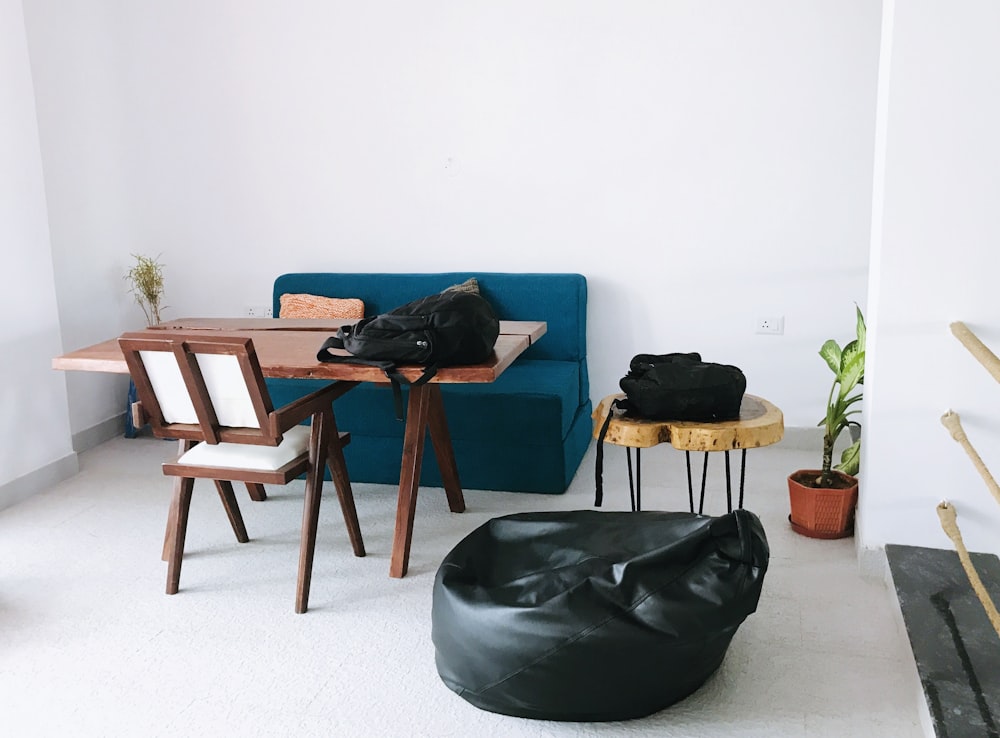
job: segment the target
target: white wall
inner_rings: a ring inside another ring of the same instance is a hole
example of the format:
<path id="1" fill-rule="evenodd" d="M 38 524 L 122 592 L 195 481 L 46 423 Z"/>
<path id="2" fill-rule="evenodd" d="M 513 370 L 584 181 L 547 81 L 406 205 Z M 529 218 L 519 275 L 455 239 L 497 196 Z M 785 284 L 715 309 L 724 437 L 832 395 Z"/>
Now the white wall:
<path id="1" fill-rule="evenodd" d="M 933 509 L 942 496 L 955 501 L 970 548 L 996 552 L 997 510 L 968 461 L 937 420 L 950 407 L 959 412 L 987 463 L 997 468 L 999 390 L 947 331 L 951 320 L 965 320 L 1000 353 L 1000 322 L 991 299 L 997 264 L 998 55 L 989 42 L 999 12 L 991 2 L 889 2 L 880 130 L 875 121 L 881 6 L 860 0 L 733 2 L 507 2 L 229 3 L 24 0 L 50 214 L 53 262 L 65 348 L 81 346 L 143 323 L 120 281 L 134 251 L 161 256 L 166 265 L 168 316 L 238 314 L 248 305 L 268 302 L 273 276 L 288 270 L 525 270 L 582 272 L 590 282 L 590 364 L 594 398 L 613 392 L 633 353 L 690 350 L 744 367 L 751 391 L 779 404 L 789 427 L 813 426 L 822 411 L 830 374 L 815 353 L 826 338 L 850 339 L 855 301 L 865 308 L 871 327 L 858 543 L 865 549 L 891 541 L 946 546 Z M 121 378 L 70 376 L 71 428 L 79 433 L 122 412 Z M 751 323 L 760 314 L 784 314 L 785 336 L 756 336 Z"/>
<path id="2" fill-rule="evenodd" d="M 0 295 L 0 440 L 0 509 L 16 501 L 31 488 L 31 480 L 39 481 L 75 471 L 77 459 L 71 448 L 65 377 L 50 368 L 51 358 L 61 349 L 38 134 L 21 4 L 18 0 L 0 0 L 0 240 L 3 256 L 3 284 Z"/>
<path id="3" fill-rule="evenodd" d="M 993 473 L 1000 473 L 1000 386 L 951 334 L 949 323 L 963 320 L 995 352 L 1000 354 L 1000 311 L 997 300 L 997 277 L 1000 272 L 1000 138 L 1000 50 L 996 43 L 1000 6 L 986 0 L 945 3 L 898 0 L 887 8 L 893 32 L 885 95 L 884 201 L 881 205 L 882 237 L 873 257 L 873 269 L 879 276 L 871 311 L 875 344 L 869 356 L 860 538 L 867 547 L 889 542 L 950 548 L 934 509 L 945 498 L 957 507 L 960 528 L 969 549 L 1000 554 L 1000 509 L 964 451 L 940 423 L 940 416 L 950 408 L 959 414 L 970 441 Z"/>
<path id="4" fill-rule="evenodd" d="M 855 301 L 865 303 L 879 21 L 877 5 L 859 0 L 732 2 L 434 2 L 224 3 L 25 0 L 49 193 L 57 286 L 67 348 L 87 344 L 143 321 L 120 281 L 131 251 L 161 256 L 166 265 L 168 316 L 240 314 L 245 306 L 269 301 L 271 281 L 284 270 L 438 270 L 577 271 L 590 283 L 590 365 L 594 397 L 613 392 L 633 353 L 700 350 L 707 359 L 739 364 L 747 373 L 750 390 L 779 404 L 789 425 L 814 426 L 825 401 L 829 371 L 815 353 L 826 338 L 851 336 Z M 99 378 L 73 377 L 71 413 L 75 431 L 120 412 L 117 396 L 89 389 Z M 778 338 L 753 334 L 755 316 L 783 313 L 787 332 Z"/>

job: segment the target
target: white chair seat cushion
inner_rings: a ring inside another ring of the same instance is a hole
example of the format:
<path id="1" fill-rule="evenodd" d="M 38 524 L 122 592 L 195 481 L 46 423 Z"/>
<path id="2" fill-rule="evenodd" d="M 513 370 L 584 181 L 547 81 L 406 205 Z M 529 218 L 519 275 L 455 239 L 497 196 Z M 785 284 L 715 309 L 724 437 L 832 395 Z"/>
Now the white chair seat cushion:
<path id="1" fill-rule="evenodd" d="M 299 425 L 292 428 L 284 433 L 282 442 L 277 447 L 230 443 L 209 444 L 200 442 L 180 457 L 177 463 L 194 466 L 262 470 L 276 470 L 308 450 L 311 427 Z"/>

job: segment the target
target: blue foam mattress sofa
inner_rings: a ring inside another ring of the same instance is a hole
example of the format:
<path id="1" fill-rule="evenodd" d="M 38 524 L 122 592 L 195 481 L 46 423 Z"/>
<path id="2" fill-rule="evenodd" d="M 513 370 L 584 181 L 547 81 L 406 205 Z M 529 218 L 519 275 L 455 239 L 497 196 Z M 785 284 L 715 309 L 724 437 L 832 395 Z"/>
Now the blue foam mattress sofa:
<path id="1" fill-rule="evenodd" d="M 583 275 L 566 273 L 514 273 L 454 272 L 444 273 L 288 273 L 275 279 L 273 291 L 273 311 L 278 316 L 283 293 L 363 300 L 366 316 L 386 312 L 406 303 L 474 278 L 500 320 L 546 321 L 548 331 L 491 384 L 441 384 L 442 394 L 462 488 L 562 494 L 573 479 L 591 439 L 591 405 L 586 356 L 587 285 Z M 404 425 L 397 419 L 389 386 L 364 383 L 336 401 L 335 408 L 339 430 L 351 432 L 352 441 L 345 451 L 351 481 L 398 484 Z M 315 390 L 318 380 L 268 379 L 267 384 L 277 407 Z M 442 486 L 431 444 L 426 443 L 420 484 L 428 486 Z M 327 336 L 317 334 L 317 350 Z"/>

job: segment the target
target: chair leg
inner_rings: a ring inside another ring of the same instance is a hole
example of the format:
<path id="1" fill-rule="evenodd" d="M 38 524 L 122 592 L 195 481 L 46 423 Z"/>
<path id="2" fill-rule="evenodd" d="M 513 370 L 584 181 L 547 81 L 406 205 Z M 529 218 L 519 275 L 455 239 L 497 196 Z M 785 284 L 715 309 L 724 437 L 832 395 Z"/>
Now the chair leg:
<path id="1" fill-rule="evenodd" d="M 172 502 L 169 509 L 167 524 L 165 531 L 161 557 L 161 561 L 169 561 L 170 555 L 172 548 L 172 542 L 177 523 L 176 518 L 176 507 Z"/>
<path id="2" fill-rule="evenodd" d="M 263 484 L 246 482 L 246 485 L 249 495 L 253 501 L 263 501 L 267 500 L 267 495 Z"/>
<path id="3" fill-rule="evenodd" d="M 312 416 L 312 421 L 309 454 L 310 464 L 306 476 L 306 481 L 300 549 L 299 567 L 296 594 L 295 611 L 300 614 L 307 612 L 316 539 L 324 473 L 326 450 L 329 444 L 330 425 L 327 413 L 317 413 Z"/>
<path id="4" fill-rule="evenodd" d="M 349 537 L 355 556 L 362 557 L 366 556 L 363 540 L 343 451 L 342 437 L 349 434 L 340 434 L 337 430 L 335 418 L 331 413 L 331 430 L 329 437 L 326 460 L 337 494 Z"/>
<path id="5" fill-rule="evenodd" d="M 168 515 L 168 520 L 165 532 L 163 546 L 161 556 L 161 560 L 168 561 L 171 553 L 171 543 L 173 532 L 176 527 L 176 510 L 172 503 Z M 178 443 L 178 458 L 195 445 L 195 442 L 181 439 Z"/>
<path id="6" fill-rule="evenodd" d="M 226 480 L 214 480 L 217 490 L 230 522 L 238 542 L 245 543 L 249 541 L 248 535 L 245 526 L 235 495 L 233 487 L 231 482 Z"/>
<path id="7" fill-rule="evenodd" d="M 169 519 L 173 521 L 173 530 L 171 531 L 168 524 L 168 533 L 169 552 L 166 594 L 176 594 L 178 590 L 188 517 L 194 483 L 194 478 L 176 477 L 174 484 L 174 492 Z"/>

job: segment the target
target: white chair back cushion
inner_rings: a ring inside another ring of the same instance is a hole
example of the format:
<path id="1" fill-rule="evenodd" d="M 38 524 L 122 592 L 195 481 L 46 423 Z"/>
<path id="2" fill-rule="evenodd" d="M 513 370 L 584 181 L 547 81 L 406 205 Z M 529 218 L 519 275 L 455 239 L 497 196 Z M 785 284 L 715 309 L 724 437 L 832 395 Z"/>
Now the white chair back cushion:
<path id="1" fill-rule="evenodd" d="M 311 427 L 298 425 L 285 432 L 281 443 L 276 447 L 230 443 L 221 443 L 213 445 L 202 443 L 197 444 L 178 459 L 178 463 L 202 467 L 244 469 L 271 471 L 278 469 L 302 454 L 308 451 Z"/>
<path id="2" fill-rule="evenodd" d="M 237 359 L 231 355 L 197 354 L 196 357 L 220 424 L 224 426 L 257 428 L 259 425 L 247 386 Z M 172 353 L 161 351 L 140 351 L 141 356 L 163 414 L 164 422 L 197 424 L 198 419 L 175 357 Z"/>

